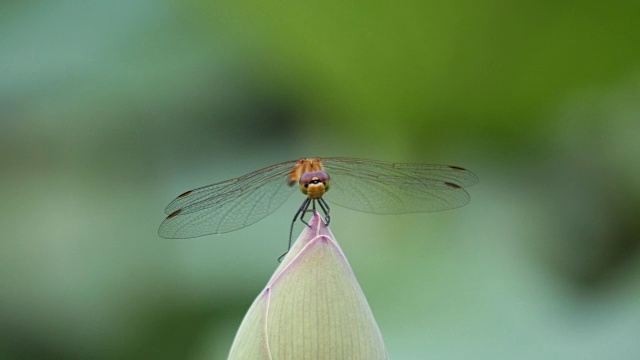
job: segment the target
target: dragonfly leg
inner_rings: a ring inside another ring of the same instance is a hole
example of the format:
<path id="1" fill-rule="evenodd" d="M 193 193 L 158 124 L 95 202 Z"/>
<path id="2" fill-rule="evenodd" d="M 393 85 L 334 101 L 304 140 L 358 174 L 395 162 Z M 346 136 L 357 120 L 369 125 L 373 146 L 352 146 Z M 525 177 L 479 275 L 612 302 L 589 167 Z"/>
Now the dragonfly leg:
<path id="1" fill-rule="evenodd" d="M 300 220 L 309 226 L 303 219 L 304 214 L 308 211 L 309 204 L 311 200 L 310 198 L 306 198 L 296 213 L 292 221 L 290 229 L 290 233 L 287 251 L 281 255 L 278 259 L 278 262 L 281 262 L 284 257 L 289 251 L 291 247 L 292 243 L 292 239 L 293 231 L 295 223 L 299 216 L 300 216 Z"/>
<path id="2" fill-rule="evenodd" d="M 305 217 L 306 213 L 311 212 L 315 213 L 316 211 L 316 200 L 314 199 L 308 199 L 310 198 L 306 199 L 309 200 L 312 205 L 312 209 L 308 209 L 309 205 L 308 203 L 306 207 L 302 212 L 302 215 L 300 216 L 300 220 L 309 227 L 311 227 L 311 225 L 309 225 L 307 221 L 304 220 L 304 215 Z"/>
<path id="3" fill-rule="evenodd" d="M 330 221 L 330 208 L 328 204 L 324 201 L 325 200 L 321 198 L 317 200 L 319 204 L 325 214 L 325 224 L 328 225 L 329 225 Z"/>

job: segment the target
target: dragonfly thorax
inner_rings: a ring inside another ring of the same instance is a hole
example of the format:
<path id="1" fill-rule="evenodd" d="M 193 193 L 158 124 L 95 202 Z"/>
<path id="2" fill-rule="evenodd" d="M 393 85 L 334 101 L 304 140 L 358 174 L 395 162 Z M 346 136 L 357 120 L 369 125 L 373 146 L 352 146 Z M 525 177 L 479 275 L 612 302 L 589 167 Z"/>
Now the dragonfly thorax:
<path id="1" fill-rule="evenodd" d="M 299 187 L 302 193 L 306 195 L 312 199 L 319 199 L 329 190 L 330 186 L 330 179 L 329 175 L 325 172 L 320 170 L 320 171 L 304 173 L 300 178 L 299 183 Z"/>

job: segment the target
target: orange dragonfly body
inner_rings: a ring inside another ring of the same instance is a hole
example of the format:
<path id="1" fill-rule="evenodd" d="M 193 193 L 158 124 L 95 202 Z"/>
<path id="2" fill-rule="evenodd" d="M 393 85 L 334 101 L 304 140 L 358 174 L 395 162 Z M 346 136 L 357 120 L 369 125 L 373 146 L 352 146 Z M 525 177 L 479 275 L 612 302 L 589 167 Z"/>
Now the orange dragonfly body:
<path id="1" fill-rule="evenodd" d="M 286 162 L 261 169 L 243 176 L 188 191 L 180 195 L 167 206 L 164 212 L 168 215 L 159 228 L 159 236 L 166 238 L 188 238 L 229 232 L 240 229 L 259 221 L 279 208 L 293 192 L 295 184 L 306 197 L 293 220 L 292 227 L 298 217 L 303 220 L 305 212 L 314 211 L 317 203 L 325 214 L 325 221 L 329 221 L 329 207 L 327 202 L 362 212 L 381 214 L 396 214 L 437 211 L 461 207 L 469 202 L 469 194 L 463 189 L 478 183 L 478 177 L 471 172 L 456 166 L 393 163 L 350 158 L 313 158 Z"/>

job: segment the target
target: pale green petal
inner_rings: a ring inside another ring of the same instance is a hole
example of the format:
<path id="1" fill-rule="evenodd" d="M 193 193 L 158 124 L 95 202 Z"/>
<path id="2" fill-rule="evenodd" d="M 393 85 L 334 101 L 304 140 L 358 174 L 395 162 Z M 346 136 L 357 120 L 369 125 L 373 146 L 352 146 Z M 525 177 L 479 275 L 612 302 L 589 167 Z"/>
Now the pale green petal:
<path id="1" fill-rule="evenodd" d="M 255 300 L 246 315 L 238 331 L 230 352 L 229 359 L 271 359 L 270 352 L 268 347 L 266 326 L 268 305 L 269 301 L 269 290 L 267 287 Z"/>
<path id="2" fill-rule="evenodd" d="M 266 288 L 256 300 L 245 317 L 236 337 L 229 359 L 365 359 L 370 360 L 387 358 L 382 337 L 365 297 L 345 257 L 330 231 L 322 222 L 320 216 L 316 214 L 310 222 L 312 226 L 305 229 L 272 277 Z"/>

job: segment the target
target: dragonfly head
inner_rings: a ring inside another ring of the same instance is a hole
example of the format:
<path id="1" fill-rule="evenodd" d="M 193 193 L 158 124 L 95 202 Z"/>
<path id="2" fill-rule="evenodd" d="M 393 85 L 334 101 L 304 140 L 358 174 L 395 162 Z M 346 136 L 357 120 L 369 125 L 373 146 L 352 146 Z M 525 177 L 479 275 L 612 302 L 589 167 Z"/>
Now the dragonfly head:
<path id="1" fill-rule="evenodd" d="M 299 186 L 302 193 L 306 195 L 312 199 L 319 199 L 329 190 L 330 186 L 330 179 L 329 175 L 325 172 L 321 170 L 319 171 L 311 172 L 307 172 L 303 174 L 300 178 L 299 182 Z"/>

